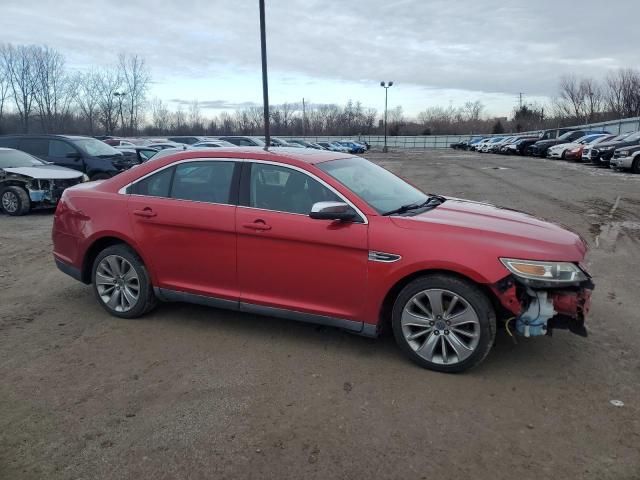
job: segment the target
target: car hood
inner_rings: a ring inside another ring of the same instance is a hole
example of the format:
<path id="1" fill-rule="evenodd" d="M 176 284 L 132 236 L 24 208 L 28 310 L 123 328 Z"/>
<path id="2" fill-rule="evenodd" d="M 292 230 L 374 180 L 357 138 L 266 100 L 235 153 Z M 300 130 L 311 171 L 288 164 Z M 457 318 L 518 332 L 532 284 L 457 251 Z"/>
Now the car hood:
<path id="1" fill-rule="evenodd" d="M 640 145 L 630 145 L 632 146 L 628 146 L 617 149 L 616 150 L 620 151 L 624 151 L 632 153 L 637 151 L 640 150 Z"/>
<path id="2" fill-rule="evenodd" d="M 470 243 L 483 244 L 498 256 L 521 258 L 535 260 L 568 261 L 579 262 L 583 260 L 587 249 L 586 244 L 579 235 L 560 226 L 521 212 L 484 203 L 450 198 L 438 207 L 417 215 L 408 217 L 400 216 L 391 217 L 392 221 L 399 227 L 408 229 L 430 231 L 441 241 L 463 238 Z"/>
<path id="3" fill-rule="evenodd" d="M 18 167 L 2 168 L 5 172 L 22 175 L 36 179 L 54 179 L 52 180 L 72 179 L 82 177 L 83 173 L 73 169 L 52 165 L 43 165 L 42 166 Z"/>
<path id="4" fill-rule="evenodd" d="M 610 147 L 614 147 L 615 149 L 624 147 L 637 145 L 640 141 L 638 140 L 631 141 L 621 140 L 623 141 L 611 142 L 603 142 L 594 146 L 594 148 L 599 149 L 607 148 Z"/>
<path id="5" fill-rule="evenodd" d="M 577 147 L 583 145 L 575 142 L 571 142 L 569 143 L 563 143 L 550 147 L 553 149 L 563 149 Z"/>

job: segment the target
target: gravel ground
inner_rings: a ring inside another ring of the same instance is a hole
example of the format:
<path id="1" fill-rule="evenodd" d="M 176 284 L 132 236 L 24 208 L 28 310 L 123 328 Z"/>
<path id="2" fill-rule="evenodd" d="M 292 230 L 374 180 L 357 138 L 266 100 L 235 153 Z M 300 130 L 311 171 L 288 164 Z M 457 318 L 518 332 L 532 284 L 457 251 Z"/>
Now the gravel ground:
<path id="1" fill-rule="evenodd" d="M 167 304 L 141 319 L 130 321 L 109 317 L 94 300 L 91 289 L 56 271 L 51 255 L 51 211 L 18 218 L 0 217 L 0 479 L 346 478 L 602 479 L 640 479 L 640 316 L 637 309 L 640 242 L 640 177 L 566 162 L 465 153 L 413 152 L 371 153 L 369 157 L 431 192 L 489 202 L 522 210 L 566 225 L 582 234 L 592 247 L 588 261 L 596 283 L 587 340 L 559 330 L 552 338 L 520 339 L 516 345 L 500 330 L 495 348 L 483 365 L 463 375 L 448 375 L 422 370 L 405 359 L 388 335 L 375 341 L 332 329 L 182 304 Z M 621 400 L 625 406 L 615 407 L 610 400 Z"/>

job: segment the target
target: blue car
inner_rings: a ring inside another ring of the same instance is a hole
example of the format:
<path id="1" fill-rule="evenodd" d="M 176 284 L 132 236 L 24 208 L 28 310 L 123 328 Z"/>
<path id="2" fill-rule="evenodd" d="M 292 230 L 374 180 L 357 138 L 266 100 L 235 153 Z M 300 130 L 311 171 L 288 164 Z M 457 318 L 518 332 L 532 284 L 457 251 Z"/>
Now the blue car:
<path id="1" fill-rule="evenodd" d="M 360 153 L 364 153 L 367 149 L 362 145 L 356 142 L 349 140 L 344 140 L 342 141 L 337 141 L 336 143 L 345 147 L 349 148 L 349 153 L 353 153 L 357 154 Z"/>

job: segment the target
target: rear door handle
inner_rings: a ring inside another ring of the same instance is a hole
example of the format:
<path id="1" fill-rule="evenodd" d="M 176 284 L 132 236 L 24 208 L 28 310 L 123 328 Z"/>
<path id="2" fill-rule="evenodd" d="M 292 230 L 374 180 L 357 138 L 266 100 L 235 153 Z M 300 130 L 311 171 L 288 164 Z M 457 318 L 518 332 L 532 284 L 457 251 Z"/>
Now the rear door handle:
<path id="1" fill-rule="evenodd" d="M 142 210 L 134 210 L 133 213 L 135 215 L 146 218 L 151 218 L 157 216 L 157 214 L 150 208 L 148 207 Z"/>
<path id="2" fill-rule="evenodd" d="M 245 228 L 260 231 L 267 231 L 273 228 L 262 221 L 255 221 L 257 222 L 250 223 L 246 223 L 242 225 L 244 229 Z"/>

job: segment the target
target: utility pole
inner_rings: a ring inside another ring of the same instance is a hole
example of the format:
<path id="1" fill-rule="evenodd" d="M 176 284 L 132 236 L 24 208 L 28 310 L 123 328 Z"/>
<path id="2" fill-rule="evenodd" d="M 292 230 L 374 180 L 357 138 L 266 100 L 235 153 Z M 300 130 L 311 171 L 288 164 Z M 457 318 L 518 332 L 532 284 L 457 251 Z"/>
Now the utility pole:
<path id="1" fill-rule="evenodd" d="M 302 119 L 302 131 L 303 137 L 306 136 L 306 117 L 305 100 L 303 96 L 302 101 L 303 116 Z"/>
<path id="2" fill-rule="evenodd" d="M 264 0 L 259 0 L 260 20 L 261 51 L 262 65 L 263 100 L 264 116 L 265 149 L 268 150 L 270 143 L 270 120 L 269 109 L 268 86 L 267 63 L 266 38 L 265 15 L 265 7 Z"/>
<path id="3" fill-rule="evenodd" d="M 383 80 L 380 84 L 381 87 L 385 88 L 385 103 L 384 126 L 384 144 L 383 151 L 384 153 L 388 152 L 387 139 L 387 115 L 388 107 L 387 109 L 388 103 L 388 89 L 393 85 L 393 81 L 386 82 L 386 84 Z"/>

